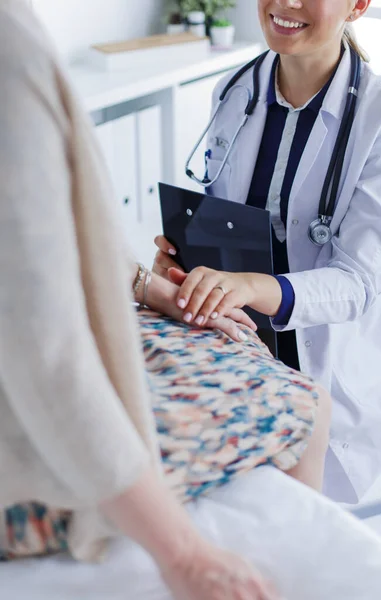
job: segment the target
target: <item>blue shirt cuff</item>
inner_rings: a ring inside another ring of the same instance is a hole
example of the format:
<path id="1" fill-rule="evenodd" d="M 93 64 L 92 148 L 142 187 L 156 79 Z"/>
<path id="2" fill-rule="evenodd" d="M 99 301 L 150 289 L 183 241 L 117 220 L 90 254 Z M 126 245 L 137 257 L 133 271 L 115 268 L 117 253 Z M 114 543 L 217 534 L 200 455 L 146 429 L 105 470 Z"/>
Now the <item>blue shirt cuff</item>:
<path id="1" fill-rule="evenodd" d="M 290 281 L 286 277 L 282 276 L 275 276 L 281 287 L 282 291 L 282 299 L 281 304 L 279 310 L 277 314 L 273 319 L 274 325 L 283 326 L 287 325 L 291 317 L 294 308 L 295 302 L 295 294 L 294 289 Z"/>

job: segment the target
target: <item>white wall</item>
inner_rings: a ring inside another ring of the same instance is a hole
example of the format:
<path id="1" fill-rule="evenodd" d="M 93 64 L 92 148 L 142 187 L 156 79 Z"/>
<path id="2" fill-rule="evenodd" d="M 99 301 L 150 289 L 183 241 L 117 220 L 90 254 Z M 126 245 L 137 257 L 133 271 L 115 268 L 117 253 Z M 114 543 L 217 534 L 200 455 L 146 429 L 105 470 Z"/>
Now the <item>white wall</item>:
<path id="1" fill-rule="evenodd" d="M 163 27 L 162 19 L 164 0 L 32 0 L 33 5 L 53 36 L 59 49 L 68 61 L 72 62 L 79 58 L 91 44 L 128 39 L 143 36 L 160 31 Z"/>
<path id="2" fill-rule="evenodd" d="M 264 41 L 257 14 L 257 0 L 237 0 L 237 7 L 231 11 L 230 15 L 236 27 L 236 36 L 237 40 L 252 42 L 262 42 Z"/>
<path id="3" fill-rule="evenodd" d="M 355 23 L 355 30 L 360 44 L 367 53 L 369 55 L 372 69 L 379 75 L 381 74 L 381 45 L 380 41 L 381 37 L 381 12 L 380 14 L 380 18 L 363 18 Z"/>
<path id="4" fill-rule="evenodd" d="M 33 5 L 54 38 L 57 46 L 66 59 L 71 62 L 81 58 L 87 48 L 93 44 L 132 38 L 143 36 L 162 31 L 164 27 L 165 0 L 31 0 Z M 247 41 L 260 41 L 262 37 L 257 16 L 257 0 L 237 0 L 237 7 L 230 13 L 237 30 L 237 39 Z"/>

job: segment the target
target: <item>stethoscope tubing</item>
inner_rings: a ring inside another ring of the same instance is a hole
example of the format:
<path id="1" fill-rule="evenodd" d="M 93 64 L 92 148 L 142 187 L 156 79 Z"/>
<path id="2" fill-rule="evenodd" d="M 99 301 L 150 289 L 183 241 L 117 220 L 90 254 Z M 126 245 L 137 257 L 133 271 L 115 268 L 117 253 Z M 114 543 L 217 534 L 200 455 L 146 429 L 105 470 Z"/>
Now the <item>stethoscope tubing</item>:
<path id="1" fill-rule="evenodd" d="M 336 200 L 343 167 L 345 155 L 350 134 L 354 120 L 357 96 L 360 79 L 360 75 L 361 65 L 359 56 L 351 49 L 352 62 L 351 71 L 350 84 L 347 94 L 347 100 L 338 135 L 335 144 L 332 156 L 323 186 L 319 204 L 319 217 L 329 222 L 332 220 L 335 208 Z M 328 193 L 329 194 L 328 205 L 327 203 Z"/>
<path id="2" fill-rule="evenodd" d="M 230 156 L 235 143 L 242 129 L 246 124 L 249 117 L 253 114 L 259 98 L 259 68 L 266 57 L 269 51 L 267 51 L 242 67 L 227 84 L 221 94 L 216 108 L 208 124 L 192 150 L 186 162 L 185 169 L 186 175 L 204 188 L 209 188 L 218 180 Z M 222 104 L 226 101 L 229 93 L 234 88 L 241 77 L 253 67 L 253 98 L 248 97 L 248 102 L 245 111 L 245 115 L 231 141 L 221 165 L 213 180 L 207 180 L 198 178 L 190 168 L 190 164 L 193 158 L 201 144 L 214 122 Z"/>
<path id="3" fill-rule="evenodd" d="M 234 147 L 236 141 L 241 131 L 254 111 L 258 102 L 260 90 L 259 79 L 260 67 L 270 51 L 266 51 L 239 70 L 227 84 L 221 94 L 216 108 L 209 122 L 187 160 L 185 169 L 188 176 L 204 188 L 208 188 L 216 183 L 226 165 Z M 219 169 L 213 180 L 197 178 L 190 168 L 191 161 L 214 122 L 223 103 L 228 99 L 228 95 L 233 89 L 242 76 L 253 67 L 253 98 L 248 90 L 248 101 L 243 119 L 229 144 L 223 160 Z M 310 239 L 319 246 L 327 242 L 318 243 L 311 234 L 311 229 L 317 225 L 318 221 L 328 229 L 333 217 L 348 143 L 354 120 L 361 73 L 361 60 L 358 54 L 350 47 L 351 59 L 351 68 L 350 83 L 347 93 L 347 99 L 337 138 L 324 182 L 320 198 L 318 215 L 319 219 L 311 224 L 310 232 Z M 327 236 L 327 241 L 331 236 Z"/>

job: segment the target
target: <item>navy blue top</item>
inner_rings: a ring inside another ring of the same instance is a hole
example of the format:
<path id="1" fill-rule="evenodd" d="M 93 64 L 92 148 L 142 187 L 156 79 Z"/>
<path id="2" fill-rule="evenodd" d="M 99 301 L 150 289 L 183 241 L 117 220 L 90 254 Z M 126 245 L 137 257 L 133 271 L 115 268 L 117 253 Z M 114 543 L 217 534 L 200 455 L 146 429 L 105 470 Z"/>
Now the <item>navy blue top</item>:
<path id="1" fill-rule="evenodd" d="M 277 100 L 276 87 L 276 73 L 279 57 L 274 60 L 270 78 L 267 96 L 268 112 L 262 139 L 247 199 L 247 204 L 260 208 L 265 209 L 285 125 L 289 109 L 279 104 Z M 299 163 L 328 89 L 335 74 L 321 90 L 300 112 L 288 159 L 280 196 L 280 215 L 285 227 L 287 221 L 289 197 Z M 289 331 L 278 334 L 278 356 L 286 364 L 294 368 L 299 369 L 295 332 Z M 282 289 L 282 303 L 279 311 L 274 320 L 275 324 L 286 325 L 292 313 L 295 299 L 293 287 L 286 277 L 277 277 Z M 287 252 L 287 241 L 280 242 L 273 231 L 273 244 L 274 272 L 276 276 L 289 272 L 289 268 Z"/>

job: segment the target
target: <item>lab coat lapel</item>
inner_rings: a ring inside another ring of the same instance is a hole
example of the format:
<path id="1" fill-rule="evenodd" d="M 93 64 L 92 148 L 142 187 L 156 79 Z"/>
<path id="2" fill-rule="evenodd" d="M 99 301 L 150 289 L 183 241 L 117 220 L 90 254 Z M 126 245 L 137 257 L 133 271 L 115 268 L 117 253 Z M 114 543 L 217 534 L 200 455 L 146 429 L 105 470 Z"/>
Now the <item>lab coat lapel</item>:
<path id="1" fill-rule="evenodd" d="M 275 53 L 269 52 L 260 69 L 260 94 L 257 106 L 238 136 L 235 147 L 232 152 L 231 163 L 231 176 L 229 188 L 229 199 L 236 201 L 243 204 L 246 202 L 258 154 L 261 142 L 267 115 L 267 93 L 270 75 Z M 253 86 L 252 79 L 252 70 L 245 76 L 248 87 L 252 90 Z"/>
<path id="2" fill-rule="evenodd" d="M 297 196 L 303 185 L 309 172 L 313 169 L 319 155 L 327 134 L 327 128 L 322 117 L 321 113 L 319 113 L 304 152 L 300 161 L 291 192 L 291 201 Z"/>
<path id="3" fill-rule="evenodd" d="M 320 111 L 306 146 L 298 167 L 291 193 L 290 201 L 292 202 L 299 194 L 305 196 L 303 187 L 307 186 L 305 193 L 310 196 L 308 176 L 312 169 L 317 169 L 322 174 L 321 187 L 323 185 L 333 147 L 340 125 L 341 118 L 344 111 L 347 94 L 342 92 L 347 90 L 349 84 L 351 60 L 349 48 L 347 47 L 342 58 L 340 65 L 327 93 Z M 327 154 L 323 154 L 322 149 L 327 136 L 328 130 L 325 122 L 329 121 L 330 125 L 329 130 L 329 142 L 327 150 Z"/>

